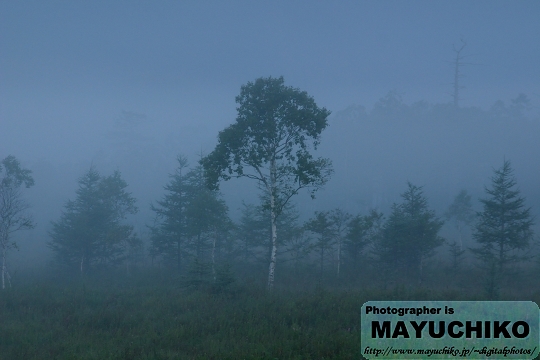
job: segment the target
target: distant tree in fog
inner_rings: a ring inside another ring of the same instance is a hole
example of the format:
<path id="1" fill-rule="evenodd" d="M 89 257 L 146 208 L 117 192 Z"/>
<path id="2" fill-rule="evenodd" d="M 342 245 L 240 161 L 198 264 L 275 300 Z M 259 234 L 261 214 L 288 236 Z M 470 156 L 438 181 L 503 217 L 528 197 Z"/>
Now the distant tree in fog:
<path id="1" fill-rule="evenodd" d="M 334 236 L 336 244 L 336 274 L 338 278 L 340 276 L 342 260 L 343 248 L 344 241 L 346 237 L 347 233 L 347 227 L 348 223 L 351 218 L 350 214 L 341 209 L 337 208 L 332 210 L 331 210 L 329 214 L 333 229 Z"/>
<path id="2" fill-rule="evenodd" d="M 458 241 L 448 242 L 451 257 L 452 261 L 451 268 L 456 271 L 460 268 L 465 252 L 463 245 L 463 240 L 465 227 L 469 227 L 474 220 L 474 213 L 472 209 L 471 197 L 466 190 L 462 190 L 455 196 L 454 200 L 445 213 L 445 218 L 448 220 L 453 222 L 458 232 Z"/>
<path id="3" fill-rule="evenodd" d="M 174 262 L 179 269 L 183 259 L 187 253 L 185 246 L 187 235 L 187 230 L 186 211 L 188 186 L 186 182 L 187 165 L 188 163 L 186 158 L 178 155 L 177 159 L 178 165 L 175 173 L 170 175 L 170 182 L 164 186 L 166 193 L 162 200 L 157 201 L 157 206 L 152 205 L 151 208 L 156 214 L 156 219 L 154 225 L 150 226 L 151 236 L 151 252 L 153 256 L 164 256 L 168 262 Z"/>
<path id="4" fill-rule="evenodd" d="M 455 197 L 453 202 L 449 207 L 444 216 L 449 220 L 453 221 L 457 230 L 459 234 L 459 249 L 463 251 L 463 234 L 465 226 L 470 226 L 474 219 L 474 213 L 472 209 L 471 197 L 466 190 L 461 190 L 459 194 Z"/>
<path id="5" fill-rule="evenodd" d="M 321 158 L 315 159 L 309 151 L 311 147 L 316 149 L 320 139 L 320 134 L 327 126 L 327 118 L 330 112 L 324 108 L 319 108 L 312 97 L 305 92 L 295 88 L 285 86 L 283 78 L 270 78 L 261 78 L 242 86 L 240 95 L 236 98 L 238 114 L 236 122 L 219 133 L 217 145 L 213 152 L 201 160 L 209 186 L 213 189 L 218 189 L 220 179 L 228 180 L 232 177 L 245 177 L 255 180 L 268 195 L 268 202 L 264 205 L 269 209 L 272 234 L 271 241 L 272 246 L 267 283 L 268 289 L 273 289 L 277 249 L 277 219 L 290 199 L 304 188 L 309 188 L 312 194 L 327 182 L 332 172 L 330 160 Z"/>
<path id="6" fill-rule="evenodd" d="M 320 280 L 322 283 L 324 272 L 325 256 L 328 256 L 328 253 L 331 252 L 335 243 L 336 236 L 334 227 L 329 212 L 324 212 L 316 211 L 314 217 L 308 220 L 305 224 L 305 228 L 315 236 L 315 241 L 313 246 L 319 253 L 319 260 Z"/>
<path id="7" fill-rule="evenodd" d="M 526 208 L 524 199 L 517 188 L 510 162 L 505 160 L 502 167 L 494 171 L 495 173 L 491 180 L 491 188 L 485 187 L 488 197 L 480 200 L 483 205 L 483 211 L 478 213 L 478 221 L 474 230 L 473 236 L 480 246 L 479 248 L 471 249 L 476 257 L 481 261 L 486 272 L 486 290 L 490 298 L 494 299 L 498 297 L 502 279 L 507 275 L 510 267 L 526 259 L 525 255 L 518 252 L 528 248 L 533 235 L 532 227 L 534 223 L 530 213 L 530 208 Z"/>
<path id="8" fill-rule="evenodd" d="M 207 187 L 203 173 L 202 165 L 198 165 L 186 174 L 186 182 L 188 189 L 186 198 L 187 202 L 186 207 L 186 233 L 190 240 L 190 246 L 196 258 L 203 262 L 204 253 L 211 263 L 211 267 L 212 273 L 215 278 L 216 258 L 218 252 L 227 245 L 227 239 L 230 238 L 229 232 L 232 228 L 232 222 L 228 215 L 228 208 L 218 192 Z"/>
<path id="9" fill-rule="evenodd" d="M 17 244 L 12 238 L 13 233 L 21 230 L 34 228 L 33 220 L 26 212 L 30 206 L 24 201 L 21 190 L 23 184 L 27 189 L 35 184 L 30 170 L 21 168 L 19 161 L 14 156 L 9 155 L 0 162 L 0 246 L 2 254 L 2 268 L 1 272 L 2 280 L 2 289 L 5 289 L 5 279 L 11 287 L 10 275 L 7 268 L 6 257 L 9 250 L 13 248 L 17 248 Z"/>
<path id="10" fill-rule="evenodd" d="M 266 249 L 267 239 L 267 223 L 266 218 L 262 218 L 263 213 L 260 210 L 256 205 L 243 203 L 241 210 L 241 216 L 238 224 L 236 228 L 236 235 L 238 242 L 238 258 L 245 264 L 252 262 L 254 260 L 260 260 L 260 256 L 261 248 Z"/>
<path id="11" fill-rule="evenodd" d="M 214 269 L 216 251 L 224 247 L 228 232 L 232 225 L 228 215 L 228 209 L 225 203 L 220 197 L 218 192 L 207 188 L 201 165 L 187 171 L 187 159 L 179 155 L 177 171 L 171 176 L 170 182 L 165 186 L 166 194 L 152 209 L 156 214 L 156 222 L 151 228 L 152 254 L 161 256 L 169 263 L 174 262 L 179 269 L 188 257 L 195 256 L 198 264 L 204 264 L 204 256 L 212 263 L 212 269 Z"/>
<path id="12" fill-rule="evenodd" d="M 135 200 L 127 190 L 127 183 L 122 179 L 119 171 L 115 171 L 112 175 L 105 177 L 100 175 L 95 168 L 91 167 L 89 171 L 80 178 L 75 200 L 67 202 L 60 219 L 52 223 L 53 227 L 50 233 L 51 239 L 49 246 L 54 252 L 59 262 L 74 268 L 79 268 L 81 273 L 87 272 L 94 266 L 98 264 L 116 264 L 124 260 L 126 255 L 126 248 L 140 246 L 140 241 L 133 231 L 133 226 L 122 223 L 128 214 L 134 214 L 138 211 L 135 205 Z"/>
<path id="13" fill-rule="evenodd" d="M 444 239 L 438 235 L 443 223 L 433 211 L 428 209 L 427 200 L 423 194 L 422 188 L 408 182 L 408 189 L 401 195 L 404 201 L 400 204 L 393 204 L 391 213 L 382 230 L 382 234 L 375 246 L 375 252 L 381 262 L 391 270 L 408 272 L 412 271 L 417 274 L 419 285 L 423 280 L 423 269 L 426 258 L 432 256 L 436 248 L 443 244 Z"/>
<path id="14" fill-rule="evenodd" d="M 361 258 L 365 250 L 369 245 L 373 245 L 377 240 L 381 233 L 383 214 L 378 212 L 372 209 L 368 215 L 358 215 L 351 219 L 348 225 L 347 234 L 344 243 L 344 251 L 346 256 L 347 268 L 351 270 L 354 273 L 360 270 L 365 264 L 361 263 Z"/>

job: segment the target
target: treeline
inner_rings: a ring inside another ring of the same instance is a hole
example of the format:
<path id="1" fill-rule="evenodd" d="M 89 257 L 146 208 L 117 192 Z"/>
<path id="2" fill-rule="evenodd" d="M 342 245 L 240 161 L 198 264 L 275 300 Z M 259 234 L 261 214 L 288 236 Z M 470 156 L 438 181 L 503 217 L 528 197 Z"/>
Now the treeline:
<path id="1" fill-rule="evenodd" d="M 428 205 L 422 186 L 407 183 L 398 202 L 394 203 L 386 215 L 375 209 L 359 214 L 351 214 L 340 208 L 314 212 L 307 221 L 302 221 L 292 199 L 304 188 L 312 195 L 327 182 L 333 172 L 331 160 L 313 157 L 311 151 L 317 148 L 330 112 L 317 106 L 312 98 L 298 89 L 285 86 L 283 78 L 262 78 L 243 86 L 237 99 L 238 115 L 237 122 L 220 132 L 216 149 L 191 167 L 184 156 L 178 156 L 178 167 L 164 186 L 164 195 L 151 206 L 155 218 L 147 224 L 148 234 L 137 234 L 128 219 L 138 211 L 135 198 L 127 191 L 128 185 L 118 170 L 105 177 L 93 166 L 79 179 L 75 199 L 67 202 L 59 219 L 53 222 L 48 243 L 54 254 L 53 263 L 67 272 L 84 274 L 122 266 L 129 275 L 135 267 L 155 266 L 180 275 L 186 287 L 224 289 L 237 279 L 263 281 L 266 272 L 268 276 L 267 286 L 271 290 L 276 272 L 277 279 L 298 285 L 305 281 L 319 284 L 358 285 L 360 279 L 368 277 L 380 287 L 406 282 L 424 286 L 429 273 L 448 268 L 446 264 L 430 261 L 445 243 L 450 248 L 450 273 L 459 274 L 466 252 L 474 256 L 478 269 L 470 273 L 479 274 L 487 295 L 494 299 L 499 297 L 501 288 L 510 279 L 516 279 L 520 266 L 531 257 L 534 224 L 531 213 L 517 187 L 509 160 L 496 170 L 481 202 L 484 209 L 477 213 L 472 210 L 471 195 L 463 189 L 444 214 L 438 215 Z M 30 170 L 22 169 L 14 156 L 8 156 L 1 164 L 1 205 L 2 287 L 10 279 L 5 256 L 14 247 L 13 232 L 33 227 L 21 190 L 34 184 Z M 255 180 L 261 191 L 259 204 L 243 204 L 239 221 L 234 222 L 219 190 L 219 182 L 242 177 Z M 404 108 L 396 94 L 391 93 L 376 105 L 370 117 L 379 114 L 385 118 L 416 111 L 412 116 L 420 116 L 422 106 Z M 529 100 L 520 95 L 509 108 L 502 105 L 489 111 L 516 116 L 525 109 Z M 455 242 L 446 241 L 440 234 L 445 220 L 454 223 L 460 237 Z M 471 228 L 475 245 L 471 248 L 464 247 L 465 228 Z"/>
<path id="2" fill-rule="evenodd" d="M 483 270 L 485 290 L 491 298 L 497 298 L 503 285 L 529 256 L 533 237 L 531 214 L 517 188 L 509 161 L 505 161 L 502 167 L 495 171 L 490 188 L 486 186 L 486 197 L 481 200 L 484 209 L 476 215 L 472 209 L 471 196 L 464 190 L 459 193 L 444 215 L 440 218 L 429 207 L 421 187 L 408 183 L 400 202 L 395 203 L 387 216 L 375 210 L 365 214 L 350 214 L 340 209 L 317 211 L 305 222 L 291 203 L 282 210 L 277 223 L 279 231 L 278 278 L 310 278 L 322 285 L 338 281 L 342 285 L 355 284 L 359 277 L 377 273 L 375 280 L 382 286 L 407 279 L 422 285 L 426 272 L 434 269 L 426 263 L 445 242 L 449 246 L 451 255 L 450 271 L 460 271 L 465 252 L 470 250 Z M 123 266 L 129 274 L 134 266 L 140 269 L 147 266 L 162 267 L 184 276 L 183 285 L 194 287 L 223 287 L 233 283 L 236 278 L 257 277 L 262 280 L 271 255 L 271 226 L 263 198 L 260 205 L 243 204 L 240 220 L 236 223 L 229 218 L 229 209 L 218 191 L 207 189 L 201 164 L 189 168 L 186 158 L 179 156 L 177 168 L 164 188 L 166 194 L 152 206 L 156 218 L 149 226 L 149 238 L 142 239 L 126 221 L 127 216 L 136 212 L 135 200 L 127 190 L 128 186 L 118 171 L 104 177 L 93 167 L 79 179 L 75 199 L 66 202 L 61 218 L 52 223 L 49 245 L 55 254 L 54 263 L 73 273 L 86 273 Z M 3 172 L 2 197 L 6 197 L 6 188 L 17 189 L 25 184 L 32 185 L 30 172 L 19 167 L 13 156 L 2 160 L 23 175 L 18 183 L 9 167 Z M 456 225 L 460 238 L 453 242 L 446 241 L 439 234 L 445 219 Z M 463 246 L 463 232 L 466 227 L 472 227 L 476 247 L 468 249 Z M 4 226 L 2 239 L 3 255 L 7 252 L 10 238 L 6 236 L 7 212 L 5 202 L 1 213 Z M 18 222 L 10 222 L 21 229 L 29 225 L 30 221 L 19 212 Z M 3 270 L 8 274 L 4 257 Z"/>

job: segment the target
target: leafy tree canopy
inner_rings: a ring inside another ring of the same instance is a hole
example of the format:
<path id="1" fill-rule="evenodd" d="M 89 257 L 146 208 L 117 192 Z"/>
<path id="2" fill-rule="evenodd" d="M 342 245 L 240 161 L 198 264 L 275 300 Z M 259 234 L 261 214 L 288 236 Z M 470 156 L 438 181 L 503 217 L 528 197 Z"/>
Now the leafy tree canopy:
<path id="1" fill-rule="evenodd" d="M 320 158 L 315 160 L 309 151 L 311 147 L 316 149 L 320 139 L 320 134 L 327 126 L 327 118 L 330 112 L 324 108 L 319 108 L 312 97 L 296 88 L 285 86 L 283 77 L 277 78 L 258 78 L 254 83 L 250 82 L 242 86 L 240 95 L 236 97 L 238 115 L 235 123 L 219 133 L 217 146 L 213 152 L 201 160 L 210 187 L 216 189 L 219 185 L 219 179 L 228 180 L 232 177 L 245 177 L 257 180 L 276 197 L 276 211 L 278 215 L 286 202 L 302 188 L 311 187 L 313 193 L 326 182 L 332 172 L 330 160 Z"/>

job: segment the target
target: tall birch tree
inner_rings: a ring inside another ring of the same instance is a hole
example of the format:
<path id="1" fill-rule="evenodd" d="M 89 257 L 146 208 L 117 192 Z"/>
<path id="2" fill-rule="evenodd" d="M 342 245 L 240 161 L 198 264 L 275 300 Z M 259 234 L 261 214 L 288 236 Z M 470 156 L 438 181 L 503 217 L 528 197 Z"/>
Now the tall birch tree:
<path id="1" fill-rule="evenodd" d="M 319 158 L 315 159 L 309 151 L 318 147 L 321 132 L 328 126 L 327 119 L 330 112 L 324 108 L 319 108 L 312 97 L 296 88 L 285 86 L 283 77 L 277 78 L 260 78 L 241 87 L 241 92 L 236 98 L 238 116 L 235 123 L 220 132 L 216 148 L 207 156 L 201 160 L 209 187 L 217 190 L 220 180 L 228 180 L 234 177 L 243 177 L 255 180 L 268 195 L 268 201 L 265 205 L 270 211 L 270 220 L 272 231 L 271 241 L 272 247 L 267 281 L 268 290 L 273 288 L 276 262 L 277 244 L 277 220 L 287 202 L 302 189 L 308 188 L 313 198 L 316 191 L 326 183 L 332 172 L 330 159 Z"/>
<path id="2" fill-rule="evenodd" d="M 13 248 L 17 248 L 16 242 L 11 240 L 13 233 L 20 230 L 29 229 L 34 227 L 32 219 L 26 212 L 29 206 L 22 197 L 21 188 L 24 185 L 27 189 L 35 184 L 30 170 L 21 168 L 19 161 L 14 156 L 10 155 L 0 161 L 0 246 L 2 261 L 1 275 L 2 281 L 2 289 L 5 289 L 6 278 L 10 286 L 11 285 L 10 276 L 7 268 L 6 259 L 8 251 Z"/>

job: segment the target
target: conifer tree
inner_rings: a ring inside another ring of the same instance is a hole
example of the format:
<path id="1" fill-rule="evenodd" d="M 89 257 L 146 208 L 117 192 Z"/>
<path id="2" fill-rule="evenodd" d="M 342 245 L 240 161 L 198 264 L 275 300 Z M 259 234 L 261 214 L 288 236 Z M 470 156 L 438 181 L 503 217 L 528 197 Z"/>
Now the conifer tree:
<path id="1" fill-rule="evenodd" d="M 125 255 L 126 244 L 133 244 L 137 242 L 133 230 L 133 226 L 122 222 L 128 214 L 135 214 L 138 210 L 135 204 L 135 199 L 126 191 L 127 185 L 118 171 L 107 177 L 101 176 L 95 168 L 91 167 L 89 171 L 79 179 L 79 186 L 76 199 L 67 203 L 59 221 L 52 223 L 53 228 L 50 234 L 52 239 L 48 246 L 55 252 L 58 261 L 67 265 L 79 268 L 81 273 L 85 273 L 97 264 L 115 264 L 125 260 Z"/>
<path id="2" fill-rule="evenodd" d="M 212 262 L 212 272 L 215 271 L 215 263 L 217 252 L 221 247 L 232 224 L 228 216 L 228 208 L 217 191 L 208 189 L 205 182 L 202 166 L 198 165 L 186 172 L 187 160 L 179 155 L 177 171 L 171 177 L 171 182 L 164 187 L 167 192 L 162 200 L 158 202 L 158 206 L 151 207 L 157 214 L 156 224 L 150 227 L 152 234 L 152 246 L 153 254 L 162 256 L 171 263 L 175 262 L 179 270 L 188 257 L 194 256 L 199 263 Z"/>
<path id="3" fill-rule="evenodd" d="M 344 248 L 348 265 L 346 267 L 356 273 L 364 264 L 361 263 L 361 256 L 368 246 L 375 243 L 380 235 L 382 226 L 383 214 L 378 212 L 372 209 L 368 215 L 357 215 L 349 221 L 347 228 L 347 234 L 344 243 Z"/>
<path id="4" fill-rule="evenodd" d="M 399 270 L 407 272 L 411 270 L 417 274 L 419 285 L 423 280 L 423 271 L 425 260 L 434 254 L 434 250 L 444 242 L 443 238 L 438 235 L 443 223 L 427 205 L 427 200 L 423 194 L 422 188 L 408 182 L 408 190 L 401 195 L 404 201 L 400 204 L 393 204 L 391 214 L 383 227 L 383 233 L 375 247 L 375 251 L 381 261 L 392 270 Z"/>
<path id="5" fill-rule="evenodd" d="M 461 190 L 455 198 L 445 214 L 445 217 L 449 220 L 453 220 L 456 228 L 459 234 L 459 250 L 463 250 L 463 238 L 464 228 L 468 226 L 473 222 L 474 218 L 474 213 L 472 209 L 471 197 L 466 190 Z"/>
<path id="6" fill-rule="evenodd" d="M 502 279 L 507 275 L 510 267 L 528 258 L 524 254 L 519 252 L 528 248 L 533 235 L 532 227 L 534 223 L 530 213 L 530 208 L 525 207 L 525 199 L 520 196 L 520 192 L 516 187 L 516 183 L 510 161 L 505 160 L 502 167 L 494 171 L 494 175 L 491 180 L 491 188 L 486 187 L 487 198 L 480 200 L 483 205 L 483 211 L 478 213 L 478 221 L 474 230 L 473 237 L 481 247 L 470 249 L 482 264 L 487 273 L 486 282 L 486 290 L 490 298 L 494 299 L 498 297 Z"/>
<path id="7" fill-rule="evenodd" d="M 325 256 L 331 251 L 335 242 L 335 230 L 329 212 L 322 212 L 316 211 L 314 217 L 308 220 L 305 225 L 305 228 L 316 236 L 316 240 L 314 246 L 319 252 L 320 281 L 322 281 L 324 270 Z"/>
<path id="8" fill-rule="evenodd" d="M 178 166 L 174 174 L 170 174 L 170 182 L 164 188 L 166 192 L 162 200 L 157 201 L 157 206 L 152 205 L 151 209 L 156 213 L 156 218 L 153 226 L 149 226 L 151 234 L 151 251 L 154 256 L 162 256 L 166 262 L 174 263 L 179 270 L 186 255 L 185 243 L 186 241 L 186 213 L 187 197 L 186 170 L 188 163 L 185 157 L 179 155 L 177 158 Z"/>

